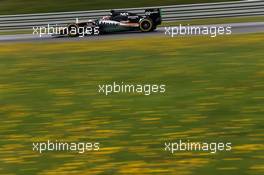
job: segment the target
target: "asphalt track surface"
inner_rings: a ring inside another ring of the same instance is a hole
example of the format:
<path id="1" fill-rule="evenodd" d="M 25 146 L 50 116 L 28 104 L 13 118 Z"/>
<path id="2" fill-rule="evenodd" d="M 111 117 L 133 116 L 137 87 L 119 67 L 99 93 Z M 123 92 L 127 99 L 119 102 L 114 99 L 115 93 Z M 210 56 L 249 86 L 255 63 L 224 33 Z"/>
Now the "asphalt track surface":
<path id="1" fill-rule="evenodd" d="M 38 42 L 47 41 L 57 41 L 61 42 L 66 41 L 70 41 L 91 40 L 95 40 L 110 39 L 129 38 L 136 37 L 157 36 L 171 37 L 171 36 L 167 34 L 165 36 L 165 27 L 159 27 L 156 31 L 147 33 L 137 32 L 133 32 L 119 33 L 102 35 L 96 36 L 74 37 L 55 37 L 48 35 L 42 35 L 44 36 L 40 37 L 37 35 L 29 34 L 7 35 L 0 35 L 0 43 L 7 42 L 30 42 L 34 41 Z M 232 35 L 236 34 L 261 33 L 264 32 L 264 22 L 256 22 L 252 23 L 236 23 L 228 24 L 206 25 L 195 25 L 195 27 L 220 27 L 218 26 L 226 27 L 231 26 L 232 28 Z M 179 36 L 183 37 L 194 36 L 192 35 L 176 35 L 173 37 L 179 37 Z M 173 26 L 176 27 L 180 27 L 178 26 Z M 171 28 L 173 27 L 172 25 Z"/>

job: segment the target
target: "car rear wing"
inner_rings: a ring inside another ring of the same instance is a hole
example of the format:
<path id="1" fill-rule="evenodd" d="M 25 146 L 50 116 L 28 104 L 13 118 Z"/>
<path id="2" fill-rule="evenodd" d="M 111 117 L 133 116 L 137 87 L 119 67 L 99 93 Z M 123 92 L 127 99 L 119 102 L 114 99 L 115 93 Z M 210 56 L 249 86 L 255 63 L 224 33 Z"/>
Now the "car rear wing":
<path id="1" fill-rule="evenodd" d="M 154 8 L 150 9 L 146 9 L 145 12 L 145 16 L 151 18 L 155 25 L 160 25 L 162 21 L 161 10 L 158 8 Z"/>

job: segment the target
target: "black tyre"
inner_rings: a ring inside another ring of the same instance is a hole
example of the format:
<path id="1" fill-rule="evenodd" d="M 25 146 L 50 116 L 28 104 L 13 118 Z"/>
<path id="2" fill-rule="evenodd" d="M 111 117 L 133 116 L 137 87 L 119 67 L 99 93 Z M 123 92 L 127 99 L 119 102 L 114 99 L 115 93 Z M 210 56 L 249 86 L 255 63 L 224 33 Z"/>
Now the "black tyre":
<path id="1" fill-rule="evenodd" d="M 96 25 L 91 23 L 88 23 L 88 24 L 84 26 L 84 29 L 86 33 L 86 35 L 96 35 L 95 32 Z"/>
<path id="2" fill-rule="evenodd" d="M 149 32 L 154 30 L 154 25 L 152 19 L 148 18 L 145 18 L 141 20 L 139 26 L 141 31 L 144 32 Z"/>
<path id="3" fill-rule="evenodd" d="M 74 24 L 70 24 L 68 27 L 68 36 L 72 37 L 76 37 L 79 36 L 78 30 L 78 28 L 79 30 L 78 25 Z"/>

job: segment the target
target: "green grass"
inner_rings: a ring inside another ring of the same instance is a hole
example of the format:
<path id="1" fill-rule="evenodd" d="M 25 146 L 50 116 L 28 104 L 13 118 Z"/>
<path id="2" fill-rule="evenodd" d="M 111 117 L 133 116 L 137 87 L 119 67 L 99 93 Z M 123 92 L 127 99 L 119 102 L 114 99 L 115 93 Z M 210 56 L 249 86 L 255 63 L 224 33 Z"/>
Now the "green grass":
<path id="1" fill-rule="evenodd" d="M 0 114 L 1 118 L 0 135 L 0 158 L 1 162 L 0 174 L 43 175 L 61 174 L 116 175 L 146 175 L 159 174 L 173 175 L 177 174 L 208 175 L 236 174 L 243 175 L 262 175 L 264 158 L 263 122 L 264 106 L 264 62 L 263 58 L 264 34 L 251 34 L 212 38 L 204 37 L 168 38 L 164 37 L 124 39 L 70 42 L 63 43 L 59 42 L 9 43 L 0 44 Z M 170 154 L 163 151 L 163 145 L 165 141 L 176 141 L 179 139 L 197 141 L 220 141 L 233 143 L 233 151 L 214 154 L 197 153 L 193 152 Z M 33 141 L 45 141 L 49 139 L 69 141 L 101 141 L 101 151 L 82 154 L 66 152 L 56 152 L 40 154 L 33 152 L 31 145 Z M 158 94 L 149 96 L 126 94 L 117 94 L 109 96 L 104 96 L 97 93 L 97 84 L 110 83 L 114 81 L 130 83 L 163 83 L 167 85 L 166 94 Z"/>
<path id="2" fill-rule="evenodd" d="M 224 1 L 222 0 L 167 0 L 160 1 L 156 0 L 143 0 L 145 1 L 140 0 L 128 1 L 118 0 L 112 1 L 114 0 L 98 0 L 94 1 L 74 0 L 47 0 L 43 1 L 29 0 L 23 1 L 25 0 L 1 0 L 0 11 L 0 15 L 13 14 L 32 13 L 55 12 L 69 11 L 86 10 L 108 9 L 125 8 L 132 7 L 155 6 L 163 5 L 184 4 L 192 3 L 213 2 Z M 229 1 L 231 0 L 224 0 Z"/>
<path id="3" fill-rule="evenodd" d="M 29 29 L 31 30 L 19 30 L 5 31 L 0 31 L 0 35 L 10 35 L 25 34 L 32 34 L 33 33 L 33 29 Z"/>

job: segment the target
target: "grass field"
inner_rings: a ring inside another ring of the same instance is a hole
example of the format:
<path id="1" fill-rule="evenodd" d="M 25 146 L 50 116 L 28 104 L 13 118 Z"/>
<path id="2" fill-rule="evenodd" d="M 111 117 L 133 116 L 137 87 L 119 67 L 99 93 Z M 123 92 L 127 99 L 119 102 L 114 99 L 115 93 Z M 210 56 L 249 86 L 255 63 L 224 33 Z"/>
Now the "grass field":
<path id="1" fill-rule="evenodd" d="M 203 37 L 167 38 L 161 37 L 112 40 L 69 42 L 0 43 L 0 114 L 2 123 L 0 127 L 0 174 L 38 175 L 69 175 L 73 174 L 102 175 L 176 175 L 235 175 L 262 175 L 264 171 L 264 80 L 264 34 L 251 34 L 212 38 Z M 157 94 L 149 96 L 125 94 L 117 94 L 109 96 L 104 96 L 97 93 L 97 84 L 114 82 L 162 84 L 167 84 L 167 90 L 165 94 Z M 32 151 L 32 142 L 51 140 L 76 141 L 97 141 L 101 143 L 101 151 L 82 154 L 67 152 L 52 152 L 41 154 Z M 233 151 L 213 154 L 197 152 L 179 152 L 173 155 L 163 150 L 165 141 L 175 141 L 179 139 L 211 142 L 220 141 L 233 143 Z"/>
<path id="2" fill-rule="evenodd" d="M 94 1 L 74 0 L 47 0 L 43 1 L 27 0 L 28 1 L 20 0 L 1 0 L 0 11 L 0 15 L 7 14 L 13 14 L 32 13 L 55 12 L 70 11 L 85 10 L 110 9 L 134 7 L 153 6 L 167 5 L 180 4 L 199 3 L 206 2 L 212 2 L 231 1 L 229 0 L 165 0 L 161 1 L 155 0 L 143 0 L 145 1 L 139 0 L 130 1 L 116 0 L 98 0 Z M 231 0 L 234 1 L 236 0 Z"/>

